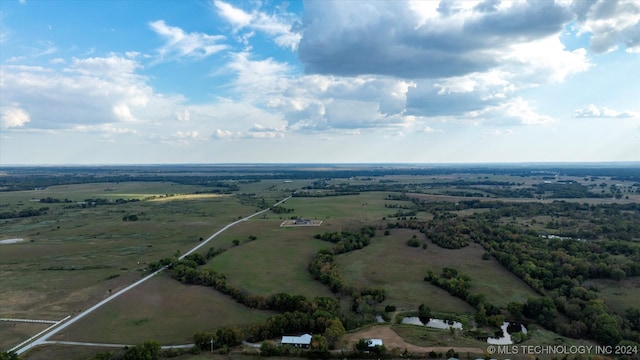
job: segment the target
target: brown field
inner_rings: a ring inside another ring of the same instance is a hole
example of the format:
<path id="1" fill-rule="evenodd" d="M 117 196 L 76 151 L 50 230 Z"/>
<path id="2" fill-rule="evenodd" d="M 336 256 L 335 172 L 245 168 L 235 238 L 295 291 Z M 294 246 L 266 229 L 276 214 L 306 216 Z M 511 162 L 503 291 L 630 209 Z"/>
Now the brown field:
<path id="1" fill-rule="evenodd" d="M 9 349 L 28 339 L 34 335 L 52 325 L 53 324 L 24 323 L 26 322 L 12 322 L 0 321 L 0 350 Z M 41 319 L 45 321 L 49 319 Z"/>
<path id="2" fill-rule="evenodd" d="M 345 335 L 343 339 L 343 347 L 347 349 L 353 349 L 356 343 L 361 339 L 366 339 L 375 338 L 382 339 L 384 345 L 388 350 L 398 354 L 402 353 L 405 349 L 410 353 L 420 356 L 425 356 L 431 351 L 446 353 L 449 349 L 453 348 L 456 352 L 464 354 L 468 353 L 479 354 L 484 354 L 485 348 L 477 346 L 419 346 L 406 342 L 392 327 L 384 325 L 365 327 L 364 329 Z"/>

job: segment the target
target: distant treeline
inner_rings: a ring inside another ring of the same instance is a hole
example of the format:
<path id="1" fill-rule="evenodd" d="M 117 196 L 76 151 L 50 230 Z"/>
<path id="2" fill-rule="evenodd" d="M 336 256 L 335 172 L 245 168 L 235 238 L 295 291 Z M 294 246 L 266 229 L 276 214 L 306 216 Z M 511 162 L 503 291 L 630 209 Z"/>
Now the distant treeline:
<path id="1" fill-rule="evenodd" d="M 636 164 L 598 164 L 592 165 L 578 164 L 556 165 L 542 164 L 502 165 L 498 164 L 482 166 L 472 165 L 418 165 L 414 166 L 398 164 L 394 164 L 383 167 L 378 165 L 358 165 L 342 166 L 326 164 L 321 165 L 322 169 L 314 169 L 314 165 L 305 164 L 303 169 L 297 165 L 205 165 L 131 166 L 33 167 L 2 167 L 5 176 L 0 177 L 0 190 L 4 191 L 25 190 L 57 185 L 87 183 L 143 181 L 161 181 L 182 184 L 208 186 L 214 188 L 232 188 L 234 184 L 227 181 L 237 181 L 254 182 L 262 180 L 285 179 L 300 179 L 370 177 L 393 175 L 433 176 L 454 174 L 507 175 L 524 177 L 537 176 L 551 176 L 610 177 L 614 180 L 640 182 L 640 167 Z"/>
<path id="2" fill-rule="evenodd" d="M 31 209 L 31 208 L 18 211 L 0 212 L 0 219 L 22 218 L 29 217 L 44 215 L 49 209 L 49 207 L 42 207 L 38 209 Z"/>

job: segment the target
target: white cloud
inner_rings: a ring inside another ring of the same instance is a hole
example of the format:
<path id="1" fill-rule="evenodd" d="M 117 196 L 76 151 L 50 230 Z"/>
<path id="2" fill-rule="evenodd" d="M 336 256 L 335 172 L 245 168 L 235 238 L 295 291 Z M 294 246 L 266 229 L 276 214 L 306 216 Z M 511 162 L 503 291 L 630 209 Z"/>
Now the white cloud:
<path id="1" fill-rule="evenodd" d="M 0 106 L 0 128 L 5 129 L 22 127 L 30 121 L 30 117 L 28 113 L 24 110 L 16 105 L 10 105 L 6 106 Z"/>
<path id="2" fill-rule="evenodd" d="M 575 110 L 573 116 L 579 118 L 630 118 L 639 116 L 637 114 L 632 112 L 626 111 L 619 111 L 611 109 L 604 107 L 598 108 L 595 104 L 591 104 L 584 108 Z"/>
<path id="3" fill-rule="evenodd" d="M 66 63 L 66 60 L 58 57 L 59 58 L 54 58 L 48 61 L 52 64 L 62 64 Z"/>
<path id="4" fill-rule="evenodd" d="M 251 59 L 251 54 L 247 52 L 232 54 L 232 59 L 227 65 L 225 69 L 235 74 L 235 78 L 232 84 L 235 91 L 242 94 L 244 98 L 250 99 L 261 98 L 272 95 L 279 96 L 292 69 L 288 64 L 278 62 L 270 58 L 263 60 L 255 60 Z"/>
<path id="5" fill-rule="evenodd" d="M 236 28 L 240 28 L 248 26 L 252 21 L 253 17 L 251 14 L 247 13 L 241 9 L 236 8 L 229 4 L 219 0 L 215 0 L 213 3 L 217 10 L 219 15 L 226 19 L 228 21 Z"/>
<path id="6" fill-rule="evenodd" d="M 98 58 L 72 59 L 71 63 L 61 71 L 55 71 L 44 67 L 22 66 L 7 66 L 2 69 L 2 96 L 0 104 L 19 103 L 30 116 L 29 128 L 42 130 L 51 129 L 68 129 L 80 125 L 92 125 L 137 121 L 143 121 L 135 112 L 145 112 L 164 111 L 167 105 L 177 101 L 175 97 L 158 96 L 146 83 L 147 79 L 135 73 L 141 66 L 135 61 L 112 54 L 108 57 Z M 147 122 L 152 122 L 154 117 L 145 116 Z"/>
<path id="7" fill-rule="evenodd" d="M 249 131 L 247 135 L 249 138 L 264 139 L 269 139 L 280 138 L 284 137 L 284 133 L 285 133 L 284 129 L 272 128 L 268 128 L 263 126 L 259 124 L 255 124 Z"/>
<path id="8" fill-rule="evenodd" d="M 500 104 L 495 106 L 489 106 L 479 111 L 470 112 L 464 115 L 488 125 L 501 125 L 505 126 L 520 125 L 548 125 L 557 121 L 550 116 L 539 114 L 536 108 L 527 101 L 520 97 L 516 97 Z"/>
<path id="9" fill-rule="evenodd" d="M 231 131 L 219 129 L 217 129 L 213 132 L 212 137 L 212 138 L 219 139 L 227 139 L 233 137 L 234 135 Z"/>
<path id="10" fill-rule="evenodd" d="M 551 82 L 556 83 L 563 82 L 569 76 L 586 71 L 592 66 L 587 56 L 585 49 L 579 48 L 568 52 L 557 35 L 529 42 L 511 45 L 503 55 L 503 66 L 499 67 L 512 75 L 512 80 L 520 87 L 529 87 Z"/>
<path id="11" fill-rule="evenodd" d="M 292 30 L 293 24 L 297 22 L 297 18 L 293 15 L 289 13 L 271 14 L 256 9 L 249 13 L 228 3 L 218 0 L 214 0 L 213 3 L 218 15 L 230 23 L 236 32 L 243 29 L 249 29 L 248 34 L 243 34 L 240 38 L 243 43 L 247 46 L 248 39 L 253 36 L 253 30 L 266 34 L 280 47 L 296 50 L 300 41 L 301 37 L 300 33 Z"/>
<path id="12" fill-rule="evenodd" d="M 157 50 L 161 59 L 187 57 L 197 59 L 205 58 L 227 48 L 227 45 L 217 44 L 226 38 L 221 35 L 210 35 L 196 32 L 192 33 L 187 33 L 180 28 L 166 25 L 163 19 L 149 23 L 149 27 L 155 32 L 165 39 L 165 44 Z"/>

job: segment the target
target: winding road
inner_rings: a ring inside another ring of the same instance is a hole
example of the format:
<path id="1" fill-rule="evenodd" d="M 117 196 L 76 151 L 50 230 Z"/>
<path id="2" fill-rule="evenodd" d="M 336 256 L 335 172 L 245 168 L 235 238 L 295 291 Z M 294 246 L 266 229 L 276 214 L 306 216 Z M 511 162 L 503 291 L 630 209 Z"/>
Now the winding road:
<path id="1" fill-rule="evenodd" d="M 59 326 L 54 325 L 47 329 L 42 333 L 35 335 L 38 338 L 27 344 L 23 343 L 10 350 L 20 355 L 34 347 L 48 343 L 47 339 L 58 333 L 101 307 L 112 300 L 152 278 L 166 269 L 165 266 L 138 281 L 120 290 L 77 315 Z M 225 226 L 195 247 L 190 250 L 178 258 L 181 259 L 196 251 L 223 232 L 233 226 L 269 211 L 272 208 L 268 208 L 231 223 Z M 290 196 L 272 205 L 275 207 L 290 199 Z"/>

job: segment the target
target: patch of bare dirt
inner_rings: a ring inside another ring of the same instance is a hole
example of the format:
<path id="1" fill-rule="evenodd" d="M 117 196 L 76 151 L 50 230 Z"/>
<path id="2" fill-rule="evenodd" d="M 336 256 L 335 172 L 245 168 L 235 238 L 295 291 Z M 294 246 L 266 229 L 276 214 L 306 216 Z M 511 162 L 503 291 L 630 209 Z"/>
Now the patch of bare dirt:
<path id="1" fill-rule="evenodd" d="M 346 334 L 343 339 L 346 343 L 345 348 L 353 349 L 355 345 L 361 339 L 369 339 L 371 338 L 382 339 L 384 346 L 389 350 L 396 348 L 401 352 L 406 348 L 408 352 L 416 354 L 426 354 L 432 351 L 444 353 L 451 349 L 459 353 L 469 353 L 484 354 L 484 349 L 469 347 L 423 347 L 414 345 L 406 342 L 392 329 L 388 326 L 381 325 L 367 328 L 354 333 Z"/>

